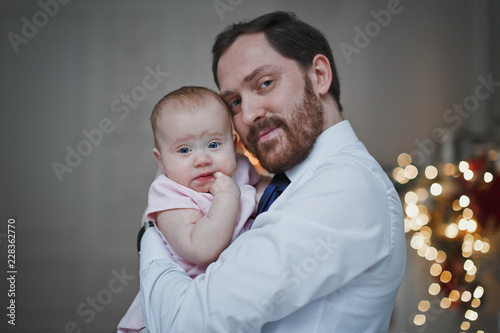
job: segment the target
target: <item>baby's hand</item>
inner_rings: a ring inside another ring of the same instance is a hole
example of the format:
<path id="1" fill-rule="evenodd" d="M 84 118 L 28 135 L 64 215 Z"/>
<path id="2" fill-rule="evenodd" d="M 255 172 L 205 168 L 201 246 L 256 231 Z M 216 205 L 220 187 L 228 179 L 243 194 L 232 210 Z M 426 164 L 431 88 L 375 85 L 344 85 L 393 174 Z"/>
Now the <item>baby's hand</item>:
<path id="1" fill-rule="evenodd" d="M 226 175 L 221 172 L 214 172 L 215 181 L 211 187 L 210 191 L 214 196 L 220 193 L 227 193 L 236 196 L 238 199 L 240 196 L 240 188 L 232 178 Z"/>

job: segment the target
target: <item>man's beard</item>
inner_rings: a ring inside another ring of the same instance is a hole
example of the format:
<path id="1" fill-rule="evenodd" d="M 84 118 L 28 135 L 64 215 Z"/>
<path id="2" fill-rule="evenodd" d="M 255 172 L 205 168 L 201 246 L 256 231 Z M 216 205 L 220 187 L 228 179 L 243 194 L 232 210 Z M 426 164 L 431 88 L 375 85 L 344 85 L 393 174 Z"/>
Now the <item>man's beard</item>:
<path id="1" fill-rule="evenodd" d="M 282 115 L 272 115 L 263 119 L 251 128 L 244 143 L 245 147 L 259 160 L 263 168 L 272 173 L 278 173 L 283 172 L 295 166 L 304 161 L 311 151 L 317 138 L 323 131 L 324 115 L 323 105 L 313 92 L 312 85 L 308 77 L 304 74 L 305 86 L 303 94 L 300 100 L 294 105 L 292 110 L 287 113 L 283 112 Z M 285 132 L 284 136 L 258 143 L 258 136 L 263 130 L 276 128 L 279 127 Z"/>

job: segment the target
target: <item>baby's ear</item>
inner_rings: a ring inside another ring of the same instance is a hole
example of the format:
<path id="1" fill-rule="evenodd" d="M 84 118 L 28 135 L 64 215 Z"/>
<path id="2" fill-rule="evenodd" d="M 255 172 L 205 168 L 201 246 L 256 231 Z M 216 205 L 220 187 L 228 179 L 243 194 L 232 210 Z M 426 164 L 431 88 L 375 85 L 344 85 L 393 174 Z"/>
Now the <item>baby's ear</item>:
<path id="1" fill-rule="evenodd" d="M 165 175 L 165 171 L 161 157 L 161 155 L 160 151 L 156 148 L 154 148 L 153 151 L 153 153 L 158 163 L 160 168 Z"/>

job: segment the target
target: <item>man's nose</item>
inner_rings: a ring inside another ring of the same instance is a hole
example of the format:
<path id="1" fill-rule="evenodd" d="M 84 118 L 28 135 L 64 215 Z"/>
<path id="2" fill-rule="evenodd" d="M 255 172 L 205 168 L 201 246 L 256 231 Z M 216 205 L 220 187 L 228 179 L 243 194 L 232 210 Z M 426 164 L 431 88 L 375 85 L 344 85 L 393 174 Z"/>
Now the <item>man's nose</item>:
<path id="1" fill-rule="evenodd" d="M 266 113 L 265 109 L 260 101 L 252 99 L 247 98 L 246 101 L 242 101 L 242 120 L 245 125 L 250 126 L 256 123 L 260 119 L 265 117 Z"/>

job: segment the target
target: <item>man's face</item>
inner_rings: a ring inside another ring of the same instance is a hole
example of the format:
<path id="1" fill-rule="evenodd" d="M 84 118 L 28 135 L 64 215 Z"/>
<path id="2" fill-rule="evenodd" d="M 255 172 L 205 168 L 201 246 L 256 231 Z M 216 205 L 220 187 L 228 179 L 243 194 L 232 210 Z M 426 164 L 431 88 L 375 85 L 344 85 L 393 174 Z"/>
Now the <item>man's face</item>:
<path id="1" fill-rule="evenodd" d="M 245 147 L 258 158 L 264 168 L 273 173 L 283 172 L 300 163 L 308 156 L 318 135 L 323 131 L 323 107 L 313 88 L 307 73 L 300 68 L 294 60 L 283 56 L 270 45 L 263 33 L 241 35 L 221 57 L 218 64 L 218 76 L 222 96 L 232 112 L 234 125 Z"/>

